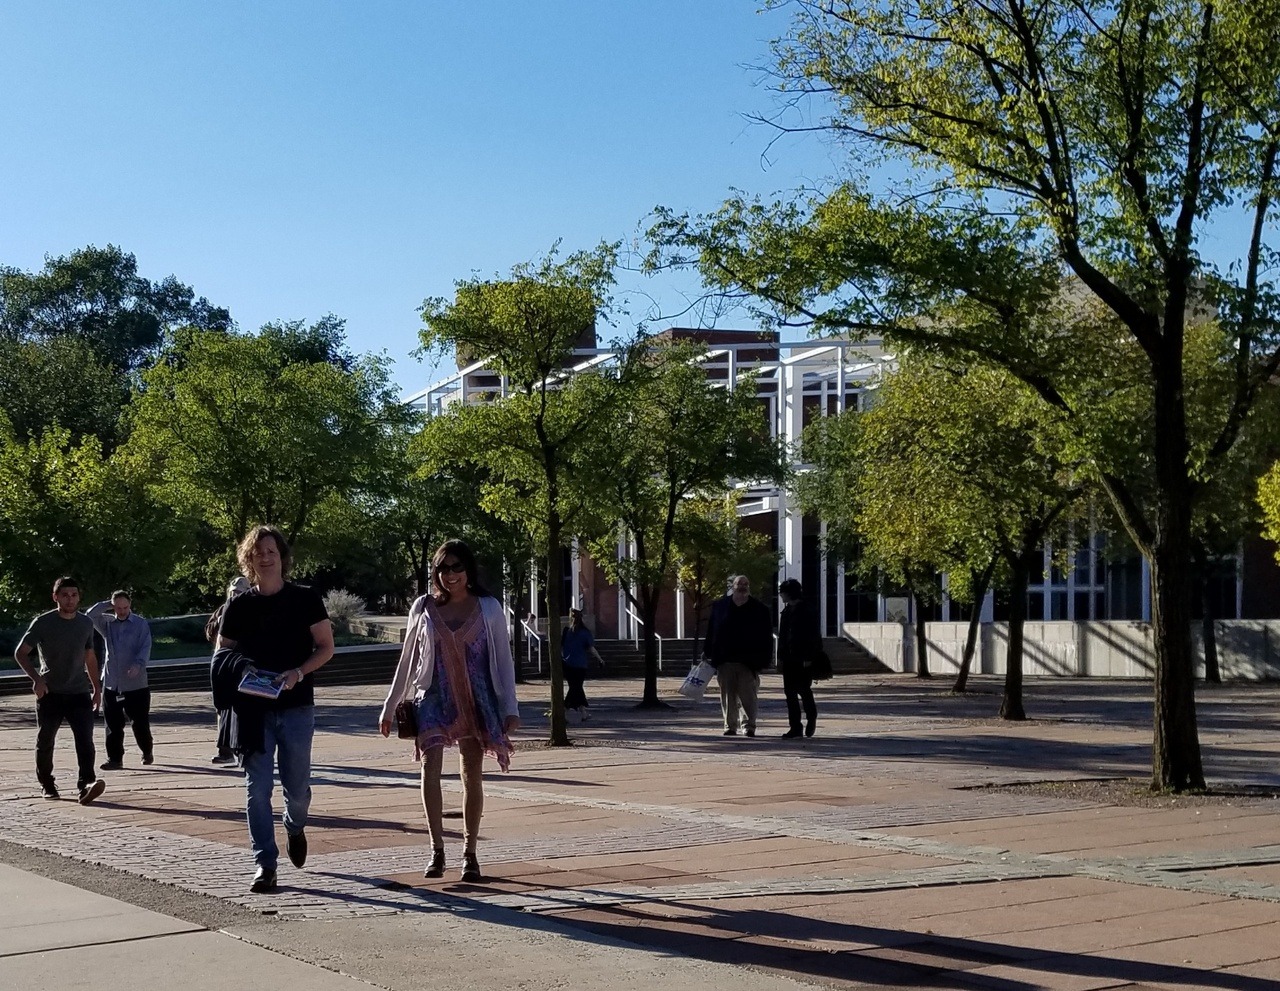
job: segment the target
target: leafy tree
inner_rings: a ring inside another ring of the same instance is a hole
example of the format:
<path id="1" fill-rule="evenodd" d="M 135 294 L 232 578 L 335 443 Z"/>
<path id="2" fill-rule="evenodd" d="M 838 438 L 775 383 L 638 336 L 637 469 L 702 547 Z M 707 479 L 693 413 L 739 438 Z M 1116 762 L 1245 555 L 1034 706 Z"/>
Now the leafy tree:
<path id="1" fill-rule="evenodd" d="M 137 370 L 158 354 L 168 334 L 182 326 L 225 331 L 232 325 L 227 310 L 216 307 L 171 276 L 155 283 L 139 275 L 135 257 L 112 244 L 104 248 L 89 246 L 65 256 L 47 257 L 42 271 L 33 274 L 9 267 L 0 268 L 0 337 L 10 341 L 44 341 L 55 338 L 70 338 L 84 342 L 100 362 L 125 372 Z"/>
<path id="2" fill-rule="evenodd" d="M 16 340 L 0 337 L 0 406 L 18 439 L 38 438 L 48 427 L 56 425 L 66 428 L 74 441 L 89 435 L 98 438 L 109 452 L 120 440 L 120 419 L 129 399 L 130 390 L 127 378 L 111 366 L 103 362 L 86 341 L 71 336 L 38 340 Z"/>
<path id="3" fill-rule="evenodd" d="M 617 379 L 598 379 L 608 397 L 598 405 L 603 413 L 590 427 L 596 465 L 606 466 L 590 484 L 606 524 L 603 536 L 590 545 L 594 557 L 638 611 L 644 630 L 646 675 L 641 708 L 665 707 L 657 693 L 658 666 L 656 628 L 661 597 L 674 577 L 676 524 L 681 503 L 691 496 L 728 489 L 732 482 L 781 482 L 786 472 L 783 445 L 772 439 L 752 381 L 730 391 L 709 378 L 700 361 L 705 349 L 692 344 L 641 341 L 628 351 Z M 634 552 L 621 558 L 615 555 L 618 526 L 629 540 Z"/>
<path id="4" fill-rule="evenodd" d="M 432 297 L 423 303 L 422 347 L 484 360 L 508 381 L 511 394 L 506 399 L 469 410 L 464 426 L 474 431 L 474 442 L 466 448 L 468 460 L 485 465 L 491 475 L 483 503 L 497 515 L 532 523 L 529 512 L 535 512 L 547 563 L 548 632 L 551 676 L 551 744 L 568 745 L 560 654 L 563 569 L 560 551 L 573 532 L 565 527 L 574 514 L 574 475 L 583 468 L 578 458 L 582 433 L 600 411 L 591 405 L 587 378 L 564 378 L 565 366 L 579 341 L 608 310 L 617 249 L 606 245 L 556 262 L 554 255 L 537 264 L 525 263 L 513 269 L 509 278 L 490 281 L 477 278 L 457 283 L 453 300 Z M 523 504 L 506 498 L 536 484 L 536 499 Z"/>
<path id="5" fill-rule="evenodd" d="M 1073 275 L 1072 291 L 1106 309 L 1138 351 L 1140 367 L 1152 382 L 1151 503 L 1142 505 L 1121 478 L 1098 473 L 1115 511 L 1151 566 L 1156 660 L 1152 788 L 1178 790 L 1205 786 L 1195 716 L 1190 612 L 1192 581 L 1190 552 L 1194 497 L 1233 447 L 1261 388 L 1280 368 L 1276 293 L 1268 275 L 1276 166 L 1280 148 L 1280 71 L 1272 52 L 1278 12 L 1274 4 L 1193 0 L 1063 0 L 937 5 L 912 0 L 886 5 L 774 0 L 796 10 L 795 29 L 775 46 L 780 85 L 797 99 L 820 97 L 831 111 L 824 124 L 847 139 L 855 169 L 886 157 L 905 162 L 936 183 L 937 197 L 893 207 L 841 190 L 837 211 L 812 223 L 762 208 L 766 220 L 746 239 L 703 254 L 703 268 L 735 291 L 774 301 L 785 320 L 827 309 L 820 324 L 848 328 L 882 327 L 885 303 L 902 338 L 943 341 L 1003 365 L 1066 415 L 1077 415 L 1055 366 L 1044 362 L 1046 337 L 1027 334 L 1026 312 L 1010 301 L 1033 298 L 1016 279 L 1029 272 Z M 1188 318 L 1202 303 L 1213 303 L 1232 343 L 1232 401 L 1203 462 L 1192 458 L 1183 358 Z M 1208 227 L 1243 204 L 1251 225 L 1237 258 L 1220 269 L 1201 258 L 1198 245 Z M 960 297 L 988 319 L 951 322 L 949 311 Z M 1055 342 L 1068 348 L 1074 340 L 1068 325 Z"/>
<path id="6" fill-rule="evenodd" d="M 1276 544 L 1280 544 L 1280 461 L 1276 461 L 1258 482 L 1257 493 L 1258 502 L 1262 511 L 1265 536 Z M 1280 563 L 1280 548 L 1276 553 L 1276 559 Z"/>
<path id="7" fill-rule="evenodd" d="M 124 448 L 107 457 L 96 437 L 84 437 L 77 443 L 64 428 L 49 427 L 39 437 L 21 439 L 0 419 L 0 611 L 10 619 L 46 609 L 53 580 L 61 574 L 75 574 L 89 595 L 105 595 L 119 586 L 133 590 L 140 606 L 151 612 L 164 611 L 176 604 L 167 579 L 185 544 L 191 521 L 178 516 L 151 495 L 149 465 Z"/>
<path id="8" fill-rule="evenodd" d="M 348 497 L 376 483 L 385 435 L 410 416 L 392 390 L 385 359 L 366 356 L 345 369 L 342 363 L 295 352 L 270 327 L 259 337 L 198 330 L 187 332 L 144 376 L 144 387 L 134 403 L 132 443 L 152 457 L 160 493 L 171 505 L 204 519 L 225 542 L 235 541 L 256 521 L 280 524 L 291 541 L 310 530 L 320 507 L 332 496 Z"/>

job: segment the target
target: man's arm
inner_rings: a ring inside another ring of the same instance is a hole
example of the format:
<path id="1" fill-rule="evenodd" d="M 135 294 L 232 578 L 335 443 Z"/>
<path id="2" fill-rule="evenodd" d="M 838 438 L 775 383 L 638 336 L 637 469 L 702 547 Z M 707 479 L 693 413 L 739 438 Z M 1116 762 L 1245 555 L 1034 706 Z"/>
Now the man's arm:
<path id="1" fill-rule="evenodd" d="M 108 620 L 108 614 L 113 614 L 112 600 L 104 600 L 95 603 L 86 610 L 85 614 L 90 618 L 98 632 L 105 638 Z"/>
<path id="2" fill-rule="evenodd" d="M 306 675 L 317 670 L 330 660 L 334 652 L 333 626 L 328 617 L 310 626 L 314 647 L 313 652 L 301 666 L 281 674 L 275 681 L 284 685 L 285 690 L 293 689 Z"/>
<path id="3" fill-rule="evenodd" d="M 32 648 L 30 644 L 21 643 L 15 653 L 15 659 L 19 667 L 32 680 L 34 693 L 37 699 L 42 698 L 48 692 L 47 685 L 35 666 L 30 659 Z"/>
<path id="4" fill-rule="evenodd" d="M 84 665 L 93 689 L 93 707 L 96 712 L 100 708 L 102 692 L 98 663 L 96 652 L 90 644 L 85 650 Z"/>

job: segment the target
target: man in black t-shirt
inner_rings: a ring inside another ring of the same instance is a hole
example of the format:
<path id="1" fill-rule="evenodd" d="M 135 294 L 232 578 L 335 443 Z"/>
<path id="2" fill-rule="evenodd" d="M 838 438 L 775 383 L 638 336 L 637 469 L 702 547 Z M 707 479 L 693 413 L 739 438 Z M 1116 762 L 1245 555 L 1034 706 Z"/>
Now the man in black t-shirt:
<path id="1" fill-rule="evenodd" d="M 247 657 L 258 671 L 271 674 L 281 692 L 275 700 L 264 700 L 262 750 L 241 753 L 246 785 L 246 813 L 257 872 L 249 890 L 256 892 L 275 891 L 278 854 L 272 808 L 274 772 L 278 763 L 284 806 L 283 818 L 290 862 L 301 869 L 307 858 L 306 822 L 311 798 L 310 769 L 314 719 L 314 688 L 312 674 L 333 655 L 333 634 L 322 599 L 312 589 L 286 581 L 291 553 L 282 533 L 273 527 L 261 526 L 250 532 L 238 547 L 239 564 L 254 587 L 227 603 L 216 646 L 231 647 Z"/>

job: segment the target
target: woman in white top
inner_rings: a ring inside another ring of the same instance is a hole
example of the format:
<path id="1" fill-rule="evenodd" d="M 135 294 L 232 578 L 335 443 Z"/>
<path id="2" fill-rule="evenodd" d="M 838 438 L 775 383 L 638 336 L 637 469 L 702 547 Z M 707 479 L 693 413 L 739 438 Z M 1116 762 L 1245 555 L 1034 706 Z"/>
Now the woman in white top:
<path id="1" fill-rule="evenodd" d="M 431 572 L 435 593 L 418 597 L 410 609 L 408 629 L 397 670 L 380 715 L 380 732 L 389 736 L 399 701 L 413 699 L 417 726 L 415 757 L 422 762 L 422 797 L 434 856 L 424 874 L 429 878 L 443 877 L 445 865 L 442 800 L 440 779 L 445 745 L 458 745 L 464 794 L 464 856 L 462 880 L 470 883 L 482 880 L 475 849 L 483 807 L 482 765 L 485 752 L 495 756 L 504 771 L 508 769 L 512 734 L 519 726 L 514 664 L 502 605 L 479 585 L 475 556 L 461 540 L 448 540 L 435 552 Z"/>

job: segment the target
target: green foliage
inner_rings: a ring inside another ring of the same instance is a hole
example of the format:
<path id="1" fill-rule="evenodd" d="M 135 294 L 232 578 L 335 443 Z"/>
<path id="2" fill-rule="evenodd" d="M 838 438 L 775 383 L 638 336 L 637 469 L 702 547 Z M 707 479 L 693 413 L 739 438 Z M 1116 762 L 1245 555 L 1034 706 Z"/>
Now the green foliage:
<path id="1" fill-rule="evenodd" d="M 224 541 L 234 541 L 258 521 L 280 524 L 291 540 L 309 531 L 320 507 L 334 495 L 346 496 L 374 483 L 387 433 L 409 415 L 393 395 L 385 359 L 370 357 L 351 362 L 346 356 L 316 350 L 296 325 L 272 325 L 259 337 L 198 330 L 184 333 L 162 360 L 146 372 L 133 411 L 134 444 L 153 461 L 159 493 L 176 509 L 202 518 Z"/>
<path id="2" fill-rule="evenodd" d="M 29 273 L 12 268 L 0 268 L 0 337 L 10 341 L 45 341 L 63 337 L 84 342 L 102 365 L 126 371 L 137 369 L 158 353 L 168 334 L 178 327 L 187 326 L 226 331 L 231 323 L 227 311 L 216 307 L 171 276 L 157 283 L 138 275 L 136 258 L 111 244 L 102 249 L 90 246 L 60 257 L 47 257 L 42 272 Z"/>
<path id="3" fill-rule="evenodd" d="M 1280 462 L 1276 462 L 1258 482 L 1257 498 L 1262 512 L 1265 536 L 1276 544 L 1280 544 Z M 1280 563 L 1280 550 L 1276 550 L 1276 560 Z"/>
<path id="4" fill-rule="evenodd" d="M 89 436 L 97 437 L 110 451 L 120 439 L 119 421 L 131 394 L 126 378 L 99 358 L 89 343 L 79 337 L 63 336 L 37 340 L 16 340 L 0 337 L 0 408 L 7 417 L 16 436 L 21 439 L 37 437 L 47 428 L 56 424 L 67 429 L 74 440 Z"/>

